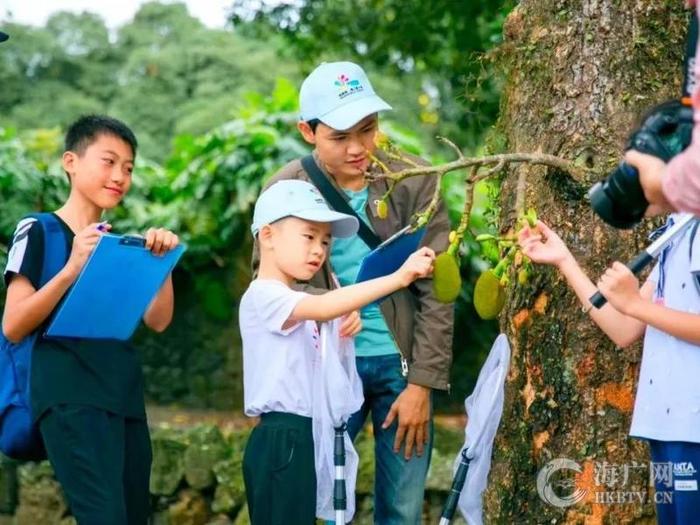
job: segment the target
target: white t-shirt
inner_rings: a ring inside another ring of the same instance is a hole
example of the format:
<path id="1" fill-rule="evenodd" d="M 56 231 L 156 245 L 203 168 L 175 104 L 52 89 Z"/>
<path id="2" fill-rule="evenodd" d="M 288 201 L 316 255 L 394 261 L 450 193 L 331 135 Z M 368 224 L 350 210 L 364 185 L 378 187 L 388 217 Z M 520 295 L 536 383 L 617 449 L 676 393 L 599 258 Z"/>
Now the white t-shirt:
<path id="1" fill-rule="evenodd" d="M 308 417 L 312 416 L 312 385 L 314 362 L 318 358 L 319 336 L 316 323 L 312 321 L 299 322 L 287 329 L 281 329 L 297 304 L 308 295 L 291 289 L 283 283 L 275 280 L 256 279 L 250 285 L 240 301 L 239 318 L 243 349 L 244 393 L 244 407 L 246 415 L 254 416 L 273 411 L 286 412 Z"/>
<path id="2" fill-rule="evenodd" d="M 643 355 L 630 435 L 659 441 L 680 441 L 700 443 L 700 347 L 672 336 L 649 325 L 645 332 Z M 662 294 L 664 306 L 678 311 L 700 314 L 700 292 L 696 286 L 694 272 L 700 272 L 700 229 L 693 240 L 692 259 L 689 252 L 692 224 L 681 236 L 675 239 L 663 261 L 659 260 L 648 279 L 656 284 L 663 278 L 663 291 L 657 289 L 654 294 L 654 301 L 660 301 Z M 683 214 L 672 214 L 672 218 L 677 222 Z"/>

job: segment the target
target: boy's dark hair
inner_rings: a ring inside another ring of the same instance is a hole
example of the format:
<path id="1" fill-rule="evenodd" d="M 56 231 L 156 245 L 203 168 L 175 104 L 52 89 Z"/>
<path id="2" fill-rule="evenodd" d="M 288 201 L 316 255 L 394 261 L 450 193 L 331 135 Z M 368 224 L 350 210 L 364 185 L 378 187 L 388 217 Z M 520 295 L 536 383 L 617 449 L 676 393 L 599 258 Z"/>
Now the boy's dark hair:
<path id="1" fill-rule="evenodd" d="M 321 122 L 319 119 L 313 119 L 306 121 L 307 123 L 310 127 L 314 135 L 318 126 Z"/>
<path id="2" fill-rule="evenodd" d="M 66 133 L 64 147 L 64 152 L 71 151 L 80 155 L 84 153 L 88 146 L 94 142 L 100 135 L 112 135 L 122 140 L 130 146 L 133 154 L 135 157 L 138 145 L 136 137 L 130 128 L 122 122 L 114 118 L 103 115 L 86 115 L 80 117 L 70 125 Z"/>

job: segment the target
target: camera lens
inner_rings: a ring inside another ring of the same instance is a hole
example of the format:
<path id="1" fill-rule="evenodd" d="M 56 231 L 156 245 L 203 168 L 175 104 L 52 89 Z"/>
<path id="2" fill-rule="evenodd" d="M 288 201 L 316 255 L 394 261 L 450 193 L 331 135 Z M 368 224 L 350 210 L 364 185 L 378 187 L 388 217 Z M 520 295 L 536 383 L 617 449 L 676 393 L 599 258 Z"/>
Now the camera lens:
<path id="1" fill-rule="evenodd" d="M 641 220 L 648 205 L 639 181 L 638 171 L 633 167 L 622 161 L 606 180 L 596 183 L 589 191 L 589 197 L 594 211 L 607 223 L 617 228 L 624 229 L 632 228 Z"/>

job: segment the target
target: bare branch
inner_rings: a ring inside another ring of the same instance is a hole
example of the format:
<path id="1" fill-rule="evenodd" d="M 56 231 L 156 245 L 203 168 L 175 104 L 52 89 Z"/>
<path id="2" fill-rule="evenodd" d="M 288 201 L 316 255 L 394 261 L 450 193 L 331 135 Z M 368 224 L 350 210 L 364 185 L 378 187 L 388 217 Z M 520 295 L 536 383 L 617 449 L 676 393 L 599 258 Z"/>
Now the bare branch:
<path id="1" fill-rule="evenodd" d="M 454 161 L 434 166 L 423 166 L 406 168 L 392 173 L 386 172 L 378 175 L 368 174 L 368 180 L 378 180 L 384 178 L 399 182 L 405 179 L 416 176 L 435 175 L 441 176 L 449 172 L 474 166 L 486 166 L 495 164 L 497 168 L 499 164 L 524 163 L 550 166 L 574 175 L 579 175 L 583 169 L 573 165 L 570 161 L 553 155 L 538 153 L 511 153 L 470 158 L 465 157 Z M 494 168 L 489 176 L 499 171 Z"/>
<path id="2" fill-rule="evenodd" d="M 419 167 L 419 164 L 418 164 L 406 155 L 402 155 L 399 151 L 392 147 L 384 150 L 387 156 L 392 159 L 408 164 L 413 167 Z"/>
<path id="3" fill-rule="evenodd" d="M 432 198 L 429 204 L 424 211 L 419 213 L 419 215 L 424 217 L 426 223 L 430 222 L 430 221 L 437 210 L 439 204 L 441 193 L 441 186 L 442 174 L 437 180 Z"/>
<path id="4" fill-rule="evenodd" d="M 448 146 L 454 151 L 455 151 L 458 157 L 458 159 L 463 159 L 465 158 L 458 146 L 457 146 L 450 140 L 445 137 L 439 136 L 435 138 L 444 143 Z"/>

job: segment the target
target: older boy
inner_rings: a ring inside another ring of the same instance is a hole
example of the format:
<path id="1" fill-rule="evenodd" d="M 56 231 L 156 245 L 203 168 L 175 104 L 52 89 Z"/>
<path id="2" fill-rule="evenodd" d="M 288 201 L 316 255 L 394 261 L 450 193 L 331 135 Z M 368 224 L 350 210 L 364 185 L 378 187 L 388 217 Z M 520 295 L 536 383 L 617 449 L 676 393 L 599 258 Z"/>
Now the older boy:
<path id="1" fill-rule="evenodd" d="M 361 314 L 363 328 L 356 338 L 357 367 L 364 385 L 365 404 L 349 423 L 348 431 L 353 439 L 362 427 L 367 416 L 371 412 L 376 446 L 375 521 L 385 524 L 417 524 L 421 522 L 425 481 L 429 464 L 432 441 L 431 390 L 449 390 L 453 315 L 453 306 L 437 303 L 432 292 L 432 283 L 429 278 L 417 280 L 412 290 L 402 289 L 379 305 L 363 308 Z M 373 203 L 384 195 L 389 187 L 385 179 L 367 183 L 365 173 L 377 171 L 370 158 L 373 153 L 394 171 L 407 167 L 406 163 L 387 158 L 376 148 L 375 139 L 378 129 L 378 113 L 392 108 L 377 95 L 362 68 L 351 62 L 322 63 L 303 82 L 300 92 L 301 117 L 298 128 L 305 140 L 314 146 L 313 159 L 323 175 L 349 204 L 362 221 L 383 241 L 409 223 L 413 214 L 424 209 L 434 193 L 435 178 L 417 177 L 409 179 L 397 186 L 388 201 L 388 216 L 383 220 L 378 217 Z M 306 285 L 304 289 L 328 290 L 334 288 L 333 270 L 343 286 L 354 283 L 362 259 L 371 249 L 357 234 L 346 239 L 338 239 L 333 245 L 329 262 Z M 446 249 L 449 229 L 447 213 L 441 204 L 425 235 L 424 244 L 437 252 Z M 268 184 L 287 179 L 311 180 L 300 160 L 296 160 L 283 167 Z M 254 252 L 253 267 L 258 263 Z M 352 316 L 345 325 L 354 323 Z"/>
<path id="2" fill-rule="evenodd" d="M 143 380 L 138 354 L 128 343 L 114 340 L 52 339 L 39 338 L 34 348 L 31 373 L 31 395 L 33 416 L 37 421 L 51 463 L 67 498 L 72 512 L 79 524 L 137 525 L 147 523 L 149 516 L 149 482 L 151 451 L 144 405 Z M 17 226 L 4 275 L 8 286 L 2 328 L 7 339 L 16 342 L 40 328 L 51 315 L 66 292 L 75 281 L 103 232 L 111 229 L 108 223 L 100 222 L 103 211 L 117 206 L 129 190 L 137 143 L 132 131 L 119 120 L 95 115 L 80 118 L 68 128 L 62 165 L 71 183 L 69 199 L 54 213 L 67 243 L 68 259 L 60 272 L 43 287 L 39 286 L 43 256 L 43 230 L 35 218 L 23 219 Z M 169 278 L 144 314 L 144 323 L 158 332 L 169 326 L 173 311 L 173 286 Z M 146 246 L 158 255 L 177 246 L 177 235 L 162 229 L 150 229 L 146 235 Z"/>

